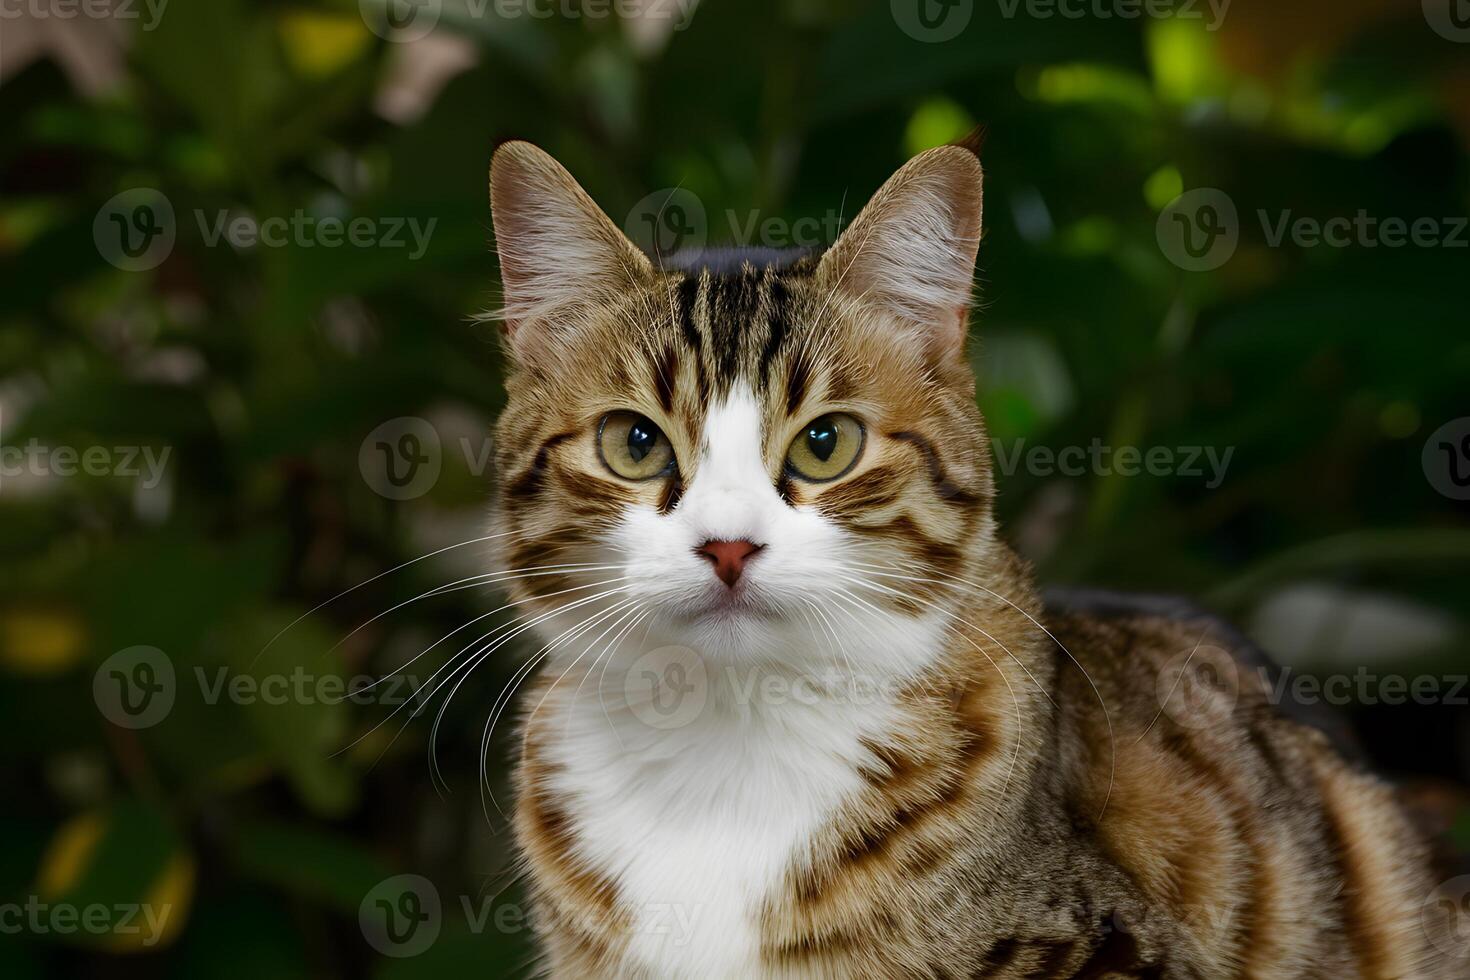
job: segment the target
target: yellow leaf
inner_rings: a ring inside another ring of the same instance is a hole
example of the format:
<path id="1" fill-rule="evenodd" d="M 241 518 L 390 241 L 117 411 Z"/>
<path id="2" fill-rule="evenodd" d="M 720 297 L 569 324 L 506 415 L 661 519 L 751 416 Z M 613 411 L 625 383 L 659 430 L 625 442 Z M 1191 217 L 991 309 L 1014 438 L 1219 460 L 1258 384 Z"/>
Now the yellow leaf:
<path id="1" fill-rule="evenodd" d="M 39 895 L 48 899 L 63 895 L 74 887 L 90 862 L 105 829 L 105 823 L 99 813 L 89 813 L 74 818 L 60 829 L 56 834 L 42 859 L 37 885 Z"/>
<path id="2" fill-rule="evenodd" d="M 83 626 L 75 617 L 59 611 L 40 609 L 14 609 L 0 613 L 0 663 L 17 673 L 34 676 L 60 673 L 73 665 L 82 656 L 85 636 Z"/>
<path id="3" fill-rule="evenodd" d="M 145 909 L 153 910 L 154 918 L 147 920 L 149 928 L 114 933 L 107 944 L 114 952 L 144 952 L 167 947 L 181 934 L 193 896 L 196 873 L 193 857 L 186 853 L 176 853 L 150 888 L 144 902 Z"/>
<path id="4" fill-rule="evenodd" d="M 309 77 L 320 77 L 329 75 L 350 63 L 369 47 L 373 39 L 361 17 L 313 12 L 297 11 L 284 14 L 279 18 L 279 29 L 287 61 L 299 74 Z"/>

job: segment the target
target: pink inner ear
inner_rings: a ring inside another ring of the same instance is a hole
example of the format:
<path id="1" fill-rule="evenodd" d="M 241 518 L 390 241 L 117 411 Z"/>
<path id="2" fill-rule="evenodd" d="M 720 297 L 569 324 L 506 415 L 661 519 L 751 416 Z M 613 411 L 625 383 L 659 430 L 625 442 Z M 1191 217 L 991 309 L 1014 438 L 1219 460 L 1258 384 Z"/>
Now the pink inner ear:
<path id="1" fill-rule="evenodd" d="M 965 345 L 968 334 L 968 325 L 970 308 L 968 305 L 950 313 L 947 325 L 943 320 L 933 331 L 933 346 L 937 354 L 963 357 Z"/>

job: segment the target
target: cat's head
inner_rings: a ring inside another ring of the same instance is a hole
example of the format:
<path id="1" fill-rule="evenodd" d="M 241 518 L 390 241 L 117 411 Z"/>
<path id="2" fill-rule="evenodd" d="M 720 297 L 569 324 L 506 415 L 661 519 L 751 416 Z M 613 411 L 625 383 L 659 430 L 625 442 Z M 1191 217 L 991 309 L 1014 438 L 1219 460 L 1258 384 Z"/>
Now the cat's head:
<path id="1" fill-rule="evenodd" d="M 936 620 L 947 579 L 982 559 L 992 537 L 990 461 L 965 348 L 973 269 L 981 228 L 982 169 L 971 150 L 948 146 L 919 155 L 894 175 L 826 253 L 719 274 L 647 256 L 629 241 L 557 162 L 528 143 L 508 143 L 498 150 L 490 173 L 494 224 L 503 277 L 508 403 L 498 426 L 499 522 L 514 597 L 548 641 L 599 613 L 614 632 L 640 612 L 639 631 L 719 657 L 781 658 L 844 656 L 902 669 L 903 641 Z"/>

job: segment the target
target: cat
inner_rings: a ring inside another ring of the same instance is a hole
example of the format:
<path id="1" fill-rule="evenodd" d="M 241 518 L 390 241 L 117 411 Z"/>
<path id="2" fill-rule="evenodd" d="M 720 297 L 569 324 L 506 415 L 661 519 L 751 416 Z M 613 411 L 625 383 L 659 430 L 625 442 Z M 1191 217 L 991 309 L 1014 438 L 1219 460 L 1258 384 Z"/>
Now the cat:
<path id="1" fill-rule="evenodd" d="M 982 216 L 982 166 L 968 147 L 938 147 L 905 164 L 823 254 L 649 256 L 632 243 L 552 157 L 526 142 L 501 145 L 491 165 L 492 215 L 503 280 L 507 403 L 496 429 L 497 511 L 515 606 L 543 645 L 521 670 L 542 667 L 525 703 L 514 818 L 547 974 L 559 978 L 1466 977 L 1463 948 L 1437 907 L 1426 849 L 1386 785 L 1346 760 L 1323 731 L 1278 712 L 1243 640 L 1203 614 L 1119 601 L 1078 601 L 1047 609 L 1024 562 L 1000 539 L 994 514 L 995 481 L 965 344 Z"/>

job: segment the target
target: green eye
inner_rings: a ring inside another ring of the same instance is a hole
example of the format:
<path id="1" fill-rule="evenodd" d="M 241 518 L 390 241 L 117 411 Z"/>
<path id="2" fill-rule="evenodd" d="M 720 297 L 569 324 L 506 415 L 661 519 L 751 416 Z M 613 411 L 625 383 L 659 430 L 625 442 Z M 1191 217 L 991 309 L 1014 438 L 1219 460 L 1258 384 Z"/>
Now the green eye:
<path id="1" fill-rule="evenodd" d="M 604 417 L 599 427 L 598 442 L 599 454 L 607 468 L 624 479 L 639 481 L 666 475 L 673 471 L 675 460 L 672 446 L 662 431 L 646 417 L 631 412 L 613 412 Z"/>
<path id="2" fill-rule="evenodd" d="M 839 413 L 821 416 L 809 423 L 791 444 L 787 457 L 787 467 L 794 475 L 811 482 L 828 482 L 844 475 L 856 464 L 864 447 L 865 431 L 861 423 L 851 415 Z"/>

